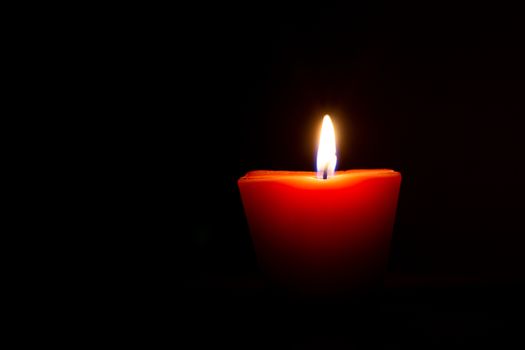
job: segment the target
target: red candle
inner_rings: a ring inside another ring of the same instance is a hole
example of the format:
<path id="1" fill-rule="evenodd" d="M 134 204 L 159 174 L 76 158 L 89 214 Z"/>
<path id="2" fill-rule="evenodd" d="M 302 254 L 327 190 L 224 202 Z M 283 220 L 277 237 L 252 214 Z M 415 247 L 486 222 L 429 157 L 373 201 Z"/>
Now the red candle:
<path id="1" fill-rule="evenodd" d="M 335 173 L 335 138 L 330 118 L 326 115 L 323 124 L 317 162 L 318 172 L 258 171 L 249 172 L 238 181 L 243 204 L 259 263 L 268 276 L 282 285 L 308 292 L 328 292 L 360 289 L 379 281 L 386 267 L 401 178 L 400 173 L 388 169 L 343 171 Z"/>

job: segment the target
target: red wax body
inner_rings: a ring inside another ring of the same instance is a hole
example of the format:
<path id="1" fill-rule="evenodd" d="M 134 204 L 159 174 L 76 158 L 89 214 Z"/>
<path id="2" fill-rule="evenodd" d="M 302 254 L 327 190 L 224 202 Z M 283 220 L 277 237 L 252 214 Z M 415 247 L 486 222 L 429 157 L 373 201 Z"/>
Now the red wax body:
<path id="1" fill-rule="evenodd" d="M 256 171 L 248 173 L 238 181 L 243 204 L 259 263 L 268 276 L 283 285 L 307 291 L 325 291 L 357 289 L 379 281 L 386 268 L 401 179 L 400 173 L 386 169 L 338 171 L 334 177 L 325 180 L 317 179 L 314 172 Z"/>

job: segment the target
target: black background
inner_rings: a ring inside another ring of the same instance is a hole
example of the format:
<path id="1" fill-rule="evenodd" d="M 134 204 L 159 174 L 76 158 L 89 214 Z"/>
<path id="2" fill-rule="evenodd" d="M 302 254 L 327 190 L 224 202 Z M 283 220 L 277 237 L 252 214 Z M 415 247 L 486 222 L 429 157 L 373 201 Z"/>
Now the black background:
<path id="1" fill-rule="evenodd" d="M 150 154 L 165 169 L 166 197 L 189 210 L 182 225 L 177 219 L 167 223 L 166 235 L 194 237 L 183 249 L 189 274 L 241 271 L 253 263 L 253 254 L 236 184 L 237 179 L 248 171 L 257 169 L 314 170 L 318 134 L 323 115 L 327 113 L 333 117 L 338 136 L 339 169 L 368 168 L 391 168 L 401 172 L 403 179 L 393 249 L 392 266 L 408 272 L 473 273 L 523 279 L 523 225 L 520 215 L 523 208 L 524 189 L 523 140 L 523 52 L 519 19 L 500 7 L 389 5 L 358 4 L 343 6 L 305 6 L 298 9 L 262 8 L 249 9 L 227 8 L 196 9 L 179 15 L 185 17 L 182 23 L 174 19 L 165 27 L 160 28 L 155 46 L 162 45 L 166 51 L 156 52 L 162 68 L 154 82 L 165 82 L 159 92 L 160 114 L 151 117 L 160 121 L 149 141 L 159 137 L 158 154 Z"/>
<path id="2" fill-rule="evenodd" d="M 252 330 L 250 336 L 278 341 L 280 333 L 260 319 L 285 315 L 291 304 L 268 297 L 256 260 L 236 183 L 247 171 L 259 169 L 314 171 L 318 131 L 324 114 L 332 115 L 338 138 L 338 169 L 389 168 L 402 172 L 403 178 L 389 266 L 392 286 L 400 286 L 385 298 L 357 306 L 394 305 L 404 310 L 416 304 L 422 306 L 421 318 L 433 336 L 424 336 L 410 318 L 396 313 L 378 327 L 383 334 L 404 334 L 380 344 L 398 345 L 439 344 L 450 345 L 445 325 L 462 318 L 457 314 L 468 303 L 467 326 L 454 329 L 454 343 L 471 342 L 493 328 L 478 312 L 495 309 L 500 317 L 495 323 L 511 324 L 504 311 L 515 310 L 521 304 L 519 291 L 525 279 L 524 228 L 522 213 L 524 208 L 523 121 L 524 67 L 523 24 L 518 11 L 499 4 L 480 5 L 356 2 L 343 5 L 302 5 L 292 8 L 264 5 L 253 7 L 215 5 L 180 9 L 162 7 L 130 20 L 134 25 L 120 27 L 121 35 L 131 41 L 133 61 L 126 69 L 129 86 L 140 91 L 138 99 L 124 99 L 141 117 L 126 119 L 122 125 L 134 124 L 138 132 L 128 135 L 132 157 L 141 160 L 133 167 L 142 194 L 139 215 L 127 219 L 137 225 L 125 241 L 133 241 L 132 259 L 123 265 L 145 278 L 141 287 L 165 302 L 155 306 L 159 314 L 177 313 L 174 305 L 185 304 L 181 318 L 198 340 L 211 334 L 228 344 L 237 334 L 225 329 L 251 323 L 265 334 Z M 508 334 L 505 326 L 491 335 L 495 343 Z M 373 339 L 374 320 L 359 328 Z M 341 330 L 334 343 L 347 345 L 346 331 Z M 439 314 L 427 309 L 435 310 L 446 304 L 452 314 Z M 239 318 L 232 324 L 223 322 L 231 312 Z M 296 326 L 293 341 L 304 336 Z M 404 319 L 409 326 L 397 326 L 396 318 Z M 261 304 L 275 311 L 270 317 Z M 319 339 L 326 339 L 328 332 L 320 332 Z M 182 290 L 184 298 L 174 297 Z"/>

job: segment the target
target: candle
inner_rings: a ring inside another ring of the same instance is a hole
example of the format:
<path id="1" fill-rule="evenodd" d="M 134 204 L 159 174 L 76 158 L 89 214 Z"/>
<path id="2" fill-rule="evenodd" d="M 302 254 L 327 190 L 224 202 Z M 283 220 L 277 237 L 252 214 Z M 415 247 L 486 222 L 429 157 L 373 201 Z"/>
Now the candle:
<path id="1" fill-rule="evenodd" d="M 400 173 L 386 169 L 334 171 L 337 162 L 334 130 L 329 116 L 324 117 L 317 159 L 317 172 L 263 171 L 251 171 L 237 181 L 260 267 L 273 280 L 282 285 L 303 291 L 318 293 L 338 291 L 358 290 L 379 281 L 386 268 L 401 179 Z"/>

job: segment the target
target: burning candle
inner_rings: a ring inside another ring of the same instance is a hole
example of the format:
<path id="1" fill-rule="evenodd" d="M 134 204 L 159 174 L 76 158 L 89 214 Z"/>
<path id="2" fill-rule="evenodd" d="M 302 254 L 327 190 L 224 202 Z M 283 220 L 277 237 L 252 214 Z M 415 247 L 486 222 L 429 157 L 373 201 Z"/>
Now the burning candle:
<path id="1" fill-rule="evenodd" d="M 401 179 L 400 173 L 387 169 L 335 171 L 337 159 L 334 128 L 329 116 L 324 116 L 317 158 L 317 172 L 261 171 L 251 171 L 238 180 L 238 184 L 259 264 L 264 272 L 273 280 L 282 285 L 303 291 L 318 293 L 361 289 L 379 281 L 386 268 Z"/>

